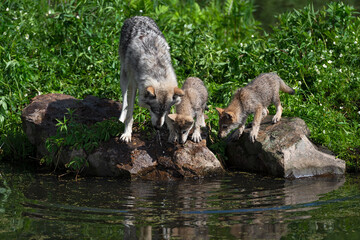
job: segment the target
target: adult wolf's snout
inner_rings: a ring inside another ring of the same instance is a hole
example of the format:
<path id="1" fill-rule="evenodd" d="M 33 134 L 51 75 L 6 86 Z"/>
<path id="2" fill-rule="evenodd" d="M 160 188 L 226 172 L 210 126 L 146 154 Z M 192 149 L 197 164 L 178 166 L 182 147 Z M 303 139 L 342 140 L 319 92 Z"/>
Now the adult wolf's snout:
<path id="1" fill-rule="evenodd" d="M 153 126 L 156 130 L 160 130 L 162 126 L 160 125 L 155 125 Z"/>

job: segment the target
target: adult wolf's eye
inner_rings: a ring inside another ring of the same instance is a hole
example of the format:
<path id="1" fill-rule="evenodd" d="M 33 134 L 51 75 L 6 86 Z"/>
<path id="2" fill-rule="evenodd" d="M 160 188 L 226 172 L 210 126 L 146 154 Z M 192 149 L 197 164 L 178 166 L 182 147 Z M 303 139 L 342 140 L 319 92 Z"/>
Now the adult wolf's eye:
<path id="1" fill-rule="evenodd" d="M 222 127 L 223 129 L 227 129 L 227 125 L 223 125 Z"/>
<path id="2" fill-rule="evenodd" d="M 181 133 L 184 134 L 186 133 L 186 130 L 185 130 Z"/>

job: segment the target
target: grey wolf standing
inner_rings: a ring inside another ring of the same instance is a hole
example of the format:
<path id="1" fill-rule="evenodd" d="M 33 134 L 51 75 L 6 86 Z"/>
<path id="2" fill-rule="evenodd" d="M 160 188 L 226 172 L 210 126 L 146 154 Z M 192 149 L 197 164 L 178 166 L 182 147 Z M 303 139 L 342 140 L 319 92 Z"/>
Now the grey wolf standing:
<path id="1" fill-rule="evenodd" d="M 195 142 L 201 142 L 201 134 L 200 127 L 205 127 L 204 111 L 206 107 L 206 103 L 208 98 L 208 92 L 203 82 L 199 78 L 191 77 L 187 78 L 182 88 L 185 94 L 182 98 L 181 103 L 176 106 L 176 114 L 169 114 L 166 122 L 170 132 L 169 137 L 169 141 L 172 142 L 179 141 L 179 143 L 185 143 L 189 134 L 190 130 L 194 127 L 194 131 L 192 135 L 192 140 Z M 196 119 L 194 123 L 194 118 Z"/>
<path id="2" fill-rule="evenodd" d="M 125 128 L 124 132 L 121 136 L 121 140 L 127 142 L 131 142 L 131 137 L 133 121 L 133 113 L 134 105 L 137 89 L 139 89 L 139 105 L 150 110 L 152 125 L 158 129 L 164 124 L 165 118 L 172 105 L 181 103 L 181 96 L 185 94 L 177 85 L 177 79 L 171 63 L 171 59 L 169 51 L 169 47 L 163 35 L 154 21 L 148 17 L 137 16 L 125 20 L 121 32 L 119 51 L 121 64 L 120 83 L 123 99 L 122 111 L 119 120 L 125 124 Z"/>
<path id="3" fill-rule="evenodd" d="M 273 102 L 276 107 L 276 113 L 272 120 L 275 123 L 281 120 L 282 108 L 279 96 L 279 90 L 290 94 L 294 94 L 294 90 L 285 84 L 283 80 L 275 73 L 265 73 L 260 75 L 247 85 L 244 88 L 238 89 L 228 107 L 224 109 L 216 108 L 219 114 L 219 136 L 223 138 L 234 128 L 238 128 L 233 136 L 234 139 L 239 138 L 244 130 L 246 121 L 249 114 L 254 113 L 254 119 L 252 125 L 252 129 L 250 133 L 250 139 L 253 143 L 257 137 L 261 121 L 268 113 L 267 107 Z"/>

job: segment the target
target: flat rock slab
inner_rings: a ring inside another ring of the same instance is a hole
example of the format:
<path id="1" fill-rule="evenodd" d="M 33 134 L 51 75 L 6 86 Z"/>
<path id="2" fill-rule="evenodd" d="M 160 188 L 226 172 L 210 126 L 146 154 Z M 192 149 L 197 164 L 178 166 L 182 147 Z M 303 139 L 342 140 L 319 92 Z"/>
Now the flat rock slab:
<path id="1" fill-rule="evenodd" d="M 273 176 L 289 178 L 296 178 L 332 174 L 345 174 L 345 161 L 339 159 L 332 155 L 319 150 L 308 138 L 310 132 L 304 121 L 299 118 L 282 118 L 280 122 L 274 124 L 271 122 L 272 116 L 267 116 L 262 122 L 257 139 L 253 144 L 249 139 L 251 128 L 247 127 L 241 137 L 236 141 L 229 141 L 226 148 L 226 152 L 228 159 L 226 163 L 227 167 L 243 171 L 258 172 Z"/>
<path id="2" fill-rule="evenodd" d="M 197 178 L 210 177 L 225 173 L 220 163 L 213 153 L 206 146 L 206 139 L 199 143 L 193 143 L 190 139 L 183 146 L 171 144 L 167 142 L 168 133 L 165 129 L 158 132 L 152 130 L 149 132 L 133 132 L 132 143 L 123 143 L 116 137 L 110 138 L 109 141 L 100 143 L 98 147 L 93 151 L 88 153 L 81 149 L 75 149 L 65 148 L 54 157 L 53 164 L 62 169 L 72 159 L 78 157 L 86 160 L 88 164 L 80 173 L 84 175 L 97 176 L 124 177 L 133 179 L 138 178 L 156 180 L 167 180 L 187 178 Z M 31 143 L 35 145 L 37 150 L 37 154 L 39 158 L 50 154 L 45 147 L 45 142 L 47 138 L 56 134 L 58 119 L 62 120 L 67 113 L 69 108 L 76 114 L 76 121 L 85 124 L 90 125 L 100 121 L 116 118 L 120 115 L 121 109 L 121 104 L 112 100 L 106 99 L 100 99 L 93 96 L 89 96 L 83 100 L 78 100 L 71 96 L 62 94 L 48 94 L 38 96 L 32 99 L 31 103 L 23 110 L 22 114 L 23 128 Z"/>

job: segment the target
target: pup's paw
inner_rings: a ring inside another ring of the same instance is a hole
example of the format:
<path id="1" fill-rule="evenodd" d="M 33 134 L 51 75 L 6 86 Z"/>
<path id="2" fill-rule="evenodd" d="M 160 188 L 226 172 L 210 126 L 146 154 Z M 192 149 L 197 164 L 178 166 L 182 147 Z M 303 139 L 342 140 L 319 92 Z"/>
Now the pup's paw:
<path id="1" fill-rule="evenodd" d="M 264 118 L 269 114 L 269 110 L 267 108 L 263 108 L 262 113 L 262 118 Z"/>
<path id="2" fill-rule="evenodd" d="M 124 142 L 128 143 L 131 142 L 131 134 L 129 134 L 123 133 L 120 138 L 121 141 Z"/>
<path id="3" fill-rule="evenodd" d="M 272 120 L 272 121 L 274 124 L 280 121 L 281 117 L 282 116 L 275 115 Z"/>
<path id="4" fill-rule="evenodd" d="M 199 132 L 194 132 L 192 135 L 192 141 L 196 143 L 200 142 L 202 140 L 201 135 Z"/>
<path id="5" fill-rule="evenodd" d="M 236 129 L 231 135 L 231 139 L 235 141 L 239 139 L 242 134 L 242 131 L 240 129 Z"/>
<path id="6" fill-rule="evenodd" d="M 250 134 L 249 138 L 252 143 L 254 143 L 257 137 L 257 133 L 253 131 L 251 131 Z"/>

